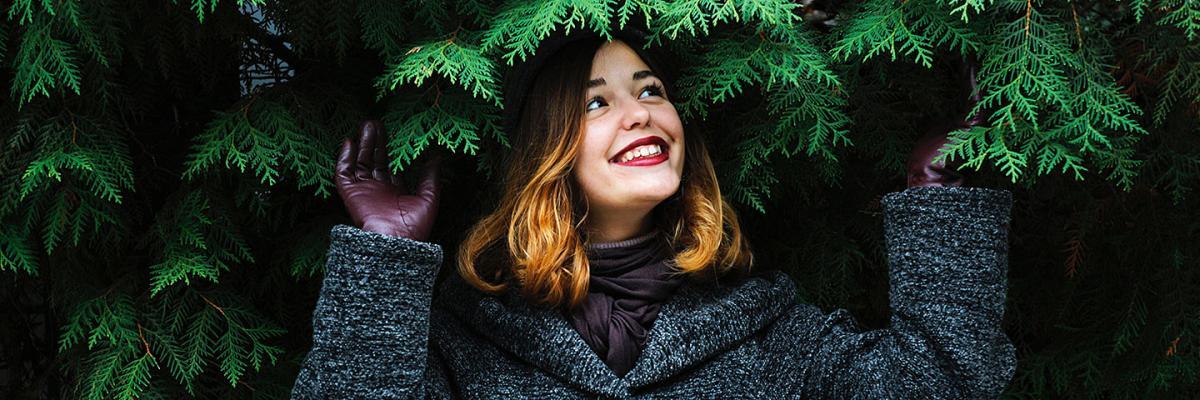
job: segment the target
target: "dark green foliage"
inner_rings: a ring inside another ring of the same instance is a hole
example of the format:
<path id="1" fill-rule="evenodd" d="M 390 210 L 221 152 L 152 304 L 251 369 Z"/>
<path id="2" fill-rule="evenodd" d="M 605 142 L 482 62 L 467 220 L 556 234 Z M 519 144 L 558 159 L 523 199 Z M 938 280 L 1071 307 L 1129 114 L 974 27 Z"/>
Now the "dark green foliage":
<path id="1" fill-rule="evenodd" d="M 867 327 L 884 327 L 888 317 L 886 263 L 878 197 L 903 188 L 905 164 L 914 141 L 932 127 L 976 114 L 987 122 L 952 134 L 947 157 L 965 162 L 971 185 L 1007 188 L 1016 194 L 1010 244 L 1010 291 L 1006 327 L 1021 359 L 1007 398 L 1177 398 L 1200 392 L 1200 207 L 1193 189 L 1200 183 L 1200 4 L 1195 1 L 862 0 L 849 2 L 764 0 L 458 0 L 454 1 L 96 0 L 17 0 L 7 4 L 0 22 L 0 60 L 9 89 L 0 108 L 0 294 L 12 310 L 0 325 L 0 373 L 9 375 L 0 397 L 122 399 L 285 398 L 310 341 L 311 317 L 332 225 L 349 222 L 331 181 L 335 150 L 364 117 L 379 118 L 386 127 L 391 168 L 412 184 L 429 152 L 451 152 L 440 222 L 432 238 L 452 256 L 466 228 L 490 208 L 499 184 L 498 164 L 511 145 L 501 126 L 505 71 L 530 56 L 545 36 L 558 29 L 590 30 L 606 36 L 617 26 L 640 23 L 681 72 L 673 98 L 689 129 L 706 137 L 726 197 L 738 207 L 760 267 L 782 267 L 795 277 L 809 302 L 852 310 Z M 979 103 L 972 108 L 956 65 L 963 58 L 979 59 Z M 832 31 L 804 21 L 813 6 L 837 16 Z"/>

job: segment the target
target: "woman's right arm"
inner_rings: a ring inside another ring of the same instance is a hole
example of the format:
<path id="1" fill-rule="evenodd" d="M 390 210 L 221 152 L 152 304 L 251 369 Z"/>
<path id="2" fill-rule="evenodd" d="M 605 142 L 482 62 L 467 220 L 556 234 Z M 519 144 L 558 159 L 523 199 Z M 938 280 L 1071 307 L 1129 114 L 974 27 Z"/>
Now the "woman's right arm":
<path id="1" fill-rule="evenodd" d="M 443 259 L 442 248 L 436 244 L 366 231 L 346 225 L 337 225 L 332 230 L 325 277 L 313 316 L 313 346 L 304 361 L 291 395 L 291 399 L 386 399 L 440 397 L 428 395 L 447 392 L 437 352 L 430 352 L 428 339 L 431 302 L 435 277 Z"/>
<path id="2" fill-rule="evenodd" d="M 313 316 L 313 346 L 303 364 L 292 393 L 292 399 L 382 399 L 439 397 L 449 392 L 444 365 L 429 346 L 430 312 L 435 279 L 443 258 L 441 246 L 428 242 L 438 210 L 440 157 L 431 157 L 414 192 L 410 193 L 400 177 L 391 173 L 386 136 L 379 121 L 364 121 L 357 140 L 346 139 L 342 144 L 335 167 L 335 185 L 356 227 L 341 224 L 332 229 L 325 277 Z"/>

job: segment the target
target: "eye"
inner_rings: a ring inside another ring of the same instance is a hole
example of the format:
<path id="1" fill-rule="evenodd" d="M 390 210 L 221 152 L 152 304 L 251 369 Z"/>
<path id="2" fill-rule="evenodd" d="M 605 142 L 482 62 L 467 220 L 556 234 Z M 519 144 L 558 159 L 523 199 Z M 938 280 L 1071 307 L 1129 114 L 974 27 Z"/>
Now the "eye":
<path id="1" fill-rule="evenodd" d="M 604 102 L 603 97 L 597 96 L 588 100 L 585 106 L 586 111 L 591 111 L 608 104 Z M 595 107 L 592 106 L 595 105 Z"/>
<path id="2" fill-rule="evenodd" d="M 637 98 L 642 98 L 641 94 L 648 91 L 650 95 L 662 97 L 666 98 L 666 94 L 662 91 L 662 85 L 655 83 L 644 86 Z M 588 112 L 592 111 L 597 108 L 609 105 L 604 101 L 604 97 L 596 96 L 588 99 L 588 102 L 583 105 L 584 109 Z M 592 108 L 593 102 L 596 107 Z"/>
<path id="3" fill-rule="evenodd" d="M 639 93 L 639 98 L 642 98 L 641 94 L 650 93 L 648 94 L 661 97 L 665 97 L 662 86 L 658 84 L 652 84 L 643 88 L 640 94 Z"/>

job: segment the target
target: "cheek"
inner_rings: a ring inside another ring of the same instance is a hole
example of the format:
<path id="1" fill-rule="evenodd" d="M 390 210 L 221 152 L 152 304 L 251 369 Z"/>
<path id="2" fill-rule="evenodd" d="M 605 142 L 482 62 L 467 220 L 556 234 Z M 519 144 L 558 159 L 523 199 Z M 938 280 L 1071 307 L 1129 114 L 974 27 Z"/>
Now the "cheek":
<path id="1" fill-rule="evenodd" d="M 574 171 L 575 179 L 585 191 L 591 192 L 597 190 L 597 186 L 605 184 L 599 181 L 607 172 L 608 167 L 607 155 L 609 143 L 604 138 L 604 128 L 602 124 L 585 124 L 582 139 L 574 164 Z"/>

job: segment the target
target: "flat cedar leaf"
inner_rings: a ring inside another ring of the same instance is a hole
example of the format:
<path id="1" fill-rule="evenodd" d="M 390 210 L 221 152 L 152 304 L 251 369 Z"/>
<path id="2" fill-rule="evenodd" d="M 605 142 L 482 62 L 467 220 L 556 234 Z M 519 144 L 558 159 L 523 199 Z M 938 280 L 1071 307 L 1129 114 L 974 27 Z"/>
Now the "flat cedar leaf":
<path id="1" fill-rule="evenodd" d="M 435 73 L 447 79 L 453 84 L 457 83 L 473 95 L 489 101 L 497 107 L 502 107 L 502 102 L 497 83 L 498 79 L 495 65 L 477 46 L 466 44 L 454 37 L 448 39 L 429 42 L 414 46 L 391 65 L 385 75 L 378 80 L 377 84 L 381 89 L 394 90 L 399 84 L 410 83 L 419 86 Z"/>
<path id="2" fill-rule="evenodd" d="M 934 48 L 945 45 L 962 53 L 979 50 L 982 45 L 980 38 L 964 21 L 954 19 L 936 2 L 894 2 L 886 0 L 869 0 L 842 31 L 837 44 L 832 50 L 833 58 L 844 62 L 852 56 L 862 56 L 863 62 L 885 52 L 893 61 L 900 54 L 927 68 L 932 67 Z"/>
<path id="3" fill-rule="evenodd" d="M 333 183 L 326 173 L 333 161 L 331 152 L 326 150 L 316 135 L 300 131 L 300 122 L 289 108 L 273 100 L 250 98 L 235 106 L 236 112 L 216 112 L 216 118 L 210 122 L 204 131 L 194 139 L 183 176 L 188 179 L 193 179 L 221 165 L 244 173 L 248 169 L 265 185 L 275 185 L 285 172 L 289 171 L 297 176 L 298 187 L 315 186 L 318 194 L 326 193 Z"/>
<path id="4" fill-rule="evenodd" d="M 54 0 L 14 0 L 7 11 L 7 19 L 12 20 L 16 17 L 18 24 L 25 24 L 32 21 L 34 17 L 34 13 L 39 9 L 49 15 L 55 15 Z"/>
<path id="5" fill-rule="evenodd" d="M 512 0 L 507 2 L 501 11 L 492 18 L 492 24 L 483 35 L 481 49 L 485 53 L 499 48 L 503 53 L 502 57 L 509 66 L 518 60 L 523 61 L 534 53 L 539 42 L 558 29 L 570 30 L 588 27 L 593 31 L 605 37 L 611 37 L 609 23 L 611 17 L 613 0 Z"/>
<path id="6" fill-rule="evenodd" d="M 994 47 L 996 53 L 985 58 L 980 73 L 979 89 L 986 93 L 977 108 L 996 107 L 991 120 L 992 124 L 1003 125 L 1016 130 L 1018 120 L 1030 123 L 1037 129 L 1039 124 L 1039 104 L 1065 109 L 1070 109 L 1071 88 L 1067 76 L 1067 69 L 1077 61 L 1070 53 L 1066 33 L 1061 27 L 1051 23 L 1036 10 L 1031 10 L 1027 23 L 1025 18 L 1019 18 L 997 28 L 997 39 L 1003 43 Z"/>
<path id="7" fill-rule="evenodd" d="M 36 277 L 38 270 L 38 266 L 37 257 L 34 252 L 32 247 L 27 243 L 27 237 L 14 226 L 5 225 L 7 226 L 0 226 L 0 271 L 20 271 Z"/>
<path id="8" fill-rule="evenodd" d="M 67 89 L 76 94 L 80 94 L 82 81 L 75 49 L 71 44 L 59 38 L 54 37 L 48 18 L 43 17 L 29 23 L 20 37 L 15 61 L 13 83 L 11 94 L 21 106 L 39 96 L 49 96 L 52 90 Z"/>
<path id="9" fill-rule="evenodd" d="M 969 21 L 969 17 L 971 13 L 977 14 L 982 13 L 993 0 L 942 0 L 952 7 L 952 13 L 960 16 L 961 20 L 965 23 Z"/>
<path id="10" fill-rule="evenodd" d="M 499 119 L 494 108 L 458 91 L 435 88 L 437 93 L 433 96 L 397 99 L 383 119 L 385 130 L 389 133 L 388 154 L 392 159 L 391 168 L 393 172 L 402 171 L 433 143 L 454 152 L 461 151 L 468 154 L 475 154 L 483 137 L 490 136 L 499 141 L 506 141 L 498 130 Z"/>
<path id="11" fill-rule="evenodd" d="M 1156 23 L 1161 26 L 1166 25 L 1170 25 L 1182 30 L 1186 33 L 1188 39 L 1194 41 L 1200 40 L 1200 3 L 1193 0 L 1161 0 L 1159 8 L 1168 11 Z"/>
<path id="12" fill-rule="evenodd" d="M 135 400 L 141 397 L 142 393 L 148 388 L 150 381 L 151 367 L 158 368 L 158 363 L 152 354 L 146 352 L 137 357 L 124 367 L 120 374 L 121 378 L 116 387 L 116 399 L 123 400 Z"/>

